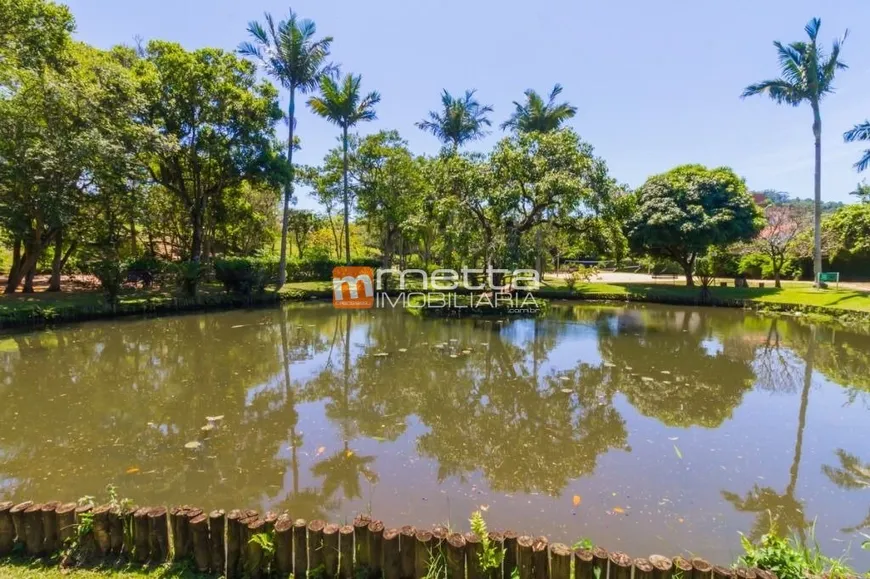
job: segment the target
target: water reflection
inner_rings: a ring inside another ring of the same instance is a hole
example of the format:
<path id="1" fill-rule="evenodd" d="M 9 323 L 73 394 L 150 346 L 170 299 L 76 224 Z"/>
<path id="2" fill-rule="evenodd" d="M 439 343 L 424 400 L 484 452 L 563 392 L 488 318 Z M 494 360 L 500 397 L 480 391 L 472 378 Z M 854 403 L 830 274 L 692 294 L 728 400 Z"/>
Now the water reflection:
<path id="1" fill-rule="evenodd" d="M 547 319 L 507 321 L 425 320 L 398 312 L 336 312 L 326 305 L 85 325 L 0 339 L 0 495 L 66 499 L 96 493 L 111 481 L 139 502 L 287 509 L 296 516 L 341 520 L 369 507 L 392 523 L 441 523 L 445 512 L 460 524 L 470 508 L 491 502 L 494 524 L 548 533 L 568 542 L 584 535 L 635 552 L 692 550 L 732 555 L 737 529 L 761 535 L 772 521 L 805 534 L 815 516 L 830 519 L 830 530 L 818 529 L 820 539 L 829 541 L 870 527 L 870 516 L 856 525 L 854 513 L 866 510 L 870 466 L 842 449 L 869 433 L 866 418 L 869 338 L 863 335 L 718 309 L 558 306 Z M 627 516 L 613 519 L 615 501 L 629 509 Z M 571 496 L 583 493 L 583 506 L 572 508 Z M 223 416 L 210 431 L 205 416 Z"/>

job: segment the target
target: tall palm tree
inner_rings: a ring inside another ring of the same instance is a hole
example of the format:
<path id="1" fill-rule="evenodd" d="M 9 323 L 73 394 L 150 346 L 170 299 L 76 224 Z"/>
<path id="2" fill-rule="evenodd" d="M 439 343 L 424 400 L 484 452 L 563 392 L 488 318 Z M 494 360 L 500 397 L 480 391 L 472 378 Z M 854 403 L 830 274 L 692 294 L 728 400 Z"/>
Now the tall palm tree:
<path id="1" fill-rule="evenodd" d="M 797 41 L 784 46 L 779 40 L 774 42 L 778 55 L 782 77 L 750 85 L 743 91 L 742 98 L 762 94 L 766 94 L 778 104 L 787 104 L 796 107 L 805 102 L 810 104 L 813 114 L 813 132 L 815 140 L 815 169 L 814 192 L 815 201 L 814 222 L 814 275 L 817 282 L 822 269 L 821 246 L 821 129 L 820 102 L 826 94 L 833 92 L 833 82 L 836 72 L 847 67 L 840 59 L 841 46 L 848 34 L 848 29 L 843 37 L 834 41 L 830 54 L 826 54 L 823 48 L 818 46 L 817 39 L 821 22 L 820 18 L 814 18 L 804 27 L 810 42 Z"/>
<path id="2" fill-rule="evenodd" d="M 844 133 L 844 140 L 849 143 L 857 141 L 870 141 L 870 119 L 860 124 L 856 125 L 850 130 Z M 866 149 L 860 160 L 854 165 L 858 172 L 864 171 L 870 164 L 870 149 Z"/>
<path id="3" fill-rule="evenodd" d="M 550 93 L 547 102 L 535 91 L 529 88 L 524 92 L 526 99 L 524 103 L 514 102 L 515 110 L 507 121 L 499 125 L 503 130 L 508 129 L 520 132 L 550 132 L 558 130 L 567 120 L 574 117 L 577 111 L 577 107 L 571 105 L 567 102 L 556 103 L 556 99 L 564 89 L 560 84 L 556 84 Z"/>
<path id="4" fill-rule="evenodd" d="M 454 151 L 467 142 L 481 138 L 486 135 L 485 127 L 491 126 L 491 121 L 487 118 L 487 114 L 493 111 L 492 106 L 480 104 L 474 97 L 476 90 L 466 90 L 462 98 L 455 98 L 446 90 L 442 91 L 442 108 L 441 112 L 429 111 L 429 119 L 415 123 L 418 128 L 431 133 L 445 144 L 450 145 Z"/>
<path id="5" fill-rule="evenodd" d="M 342 131 L 343 157 L 343 193 L 345 240 L 345 256 L 346 264 L 350 263 L 349 195 L 348 184 L 348 130 L 362 121 L 376 120 L 375 105 L 380 102 L 380 94 L 374 90 L 362 97 L 360 91 L 361 75 L 348 74 L 337 80 L 328 75 L 321 78 L 320 85 L 321 95 L 311 97 L 308 103 L 313 112 L 340 127 Z"/>
<path id="6" fill-rule="evenodd" d="M 315 40 L 316 26 L 312 20 L 298 18 L 297 14 L 291 10 L 287 19 L 276 25 L 270 13 L 265 14 L 265 26 L 255 21 L 249 22 L 248 31 L 254 42 L 242 42 L 239 47 L 239 53 L 256 59 L 263 65 L 267 73 L 276 79 L 289 92 L 287 157 L 289 172 L 284 190 L 282 228 L 278 285 L 282 287 L 286 279 L 286 271 L 289 207 L 292 196 L 294 175 L 292 161 L 294 146 L 295 114 L 295 97 L 297 90 L 303 94 L 309 93 L 318 85 L 320 78 L 335 71 L 336 67 L 327 61 L 333 37 L 328 36 Z"/>

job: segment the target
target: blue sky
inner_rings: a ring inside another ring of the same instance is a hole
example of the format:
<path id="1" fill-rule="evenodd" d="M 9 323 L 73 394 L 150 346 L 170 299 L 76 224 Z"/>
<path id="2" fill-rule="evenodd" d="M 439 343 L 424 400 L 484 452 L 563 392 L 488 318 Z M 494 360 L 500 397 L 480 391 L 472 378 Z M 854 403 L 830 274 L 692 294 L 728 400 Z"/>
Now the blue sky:
<path id="1" fill-rule="evenodd" d="M 870 116 L 870 0 L 708 0 L 520 2 L 516 0 L 298 0 L 291 5 L 300 15 L 316 20 L 319 34 L 334 36 L 333 58 L 346 71 L 363 74 L 363 89 L 380 91 L 379 120 L 360 128 L 362 133 L 396 128 L 417 153 L 437 153 L 439 142 L 413 125 L 438 105 L 443 87 L 456 94 L 475 87 L 482 103 L 494 105 L 493 126 L 504 120 L 527 87 L 546 94 L 557 81 L 565 87 L 563 97 L 580 108 L 572 126 L 606 159 L 614 177 L 636 188 L 649 176 L 686 162 L 732 166 L 753 190 L 778 189 L 800 197 L 812 197 L 813 150 L 811 109 L 779 106 L 766 98 L 739 99 L 745 85 L 779 75 L 773 40 L 788 42 L 805 38 L 803 27 L 811 17 L 821 16 L 824 45 L 850 28 L 842 57 L 851 68 L 839 73 L 835 93 L 823 101 L 823 200 L 851 201 L 849 193 L 861 178 L 852 167 L 864 147 L 842 142 L 842 133 Z M 290 7 L 284 0 L 148 0 L 68 0 L 77 21 L 79 39 L 101 47 L 130 42 L 135 35 L 178 41 L 189 49 L 213 45 L 233 51 L 246 36 L 246 24 L 267 11 L 282 19 Z M 303 109 L 296 114 L 303 147 L 297 158 L 303 163 L 316 164 L 336 141 L 337 129 Z M 503 133 L 496 128 L 487 138 L 472 145 L 471 149 L 488 150 Z M 315 206 L 303 193 L 299 206 Z"/>

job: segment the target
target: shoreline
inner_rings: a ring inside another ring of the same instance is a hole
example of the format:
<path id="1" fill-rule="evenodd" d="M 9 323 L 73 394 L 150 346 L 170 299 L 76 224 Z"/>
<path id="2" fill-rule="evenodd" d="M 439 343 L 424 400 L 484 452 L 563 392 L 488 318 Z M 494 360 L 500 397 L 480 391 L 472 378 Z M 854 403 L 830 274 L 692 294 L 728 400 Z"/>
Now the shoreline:
<path id="1" fill-rule="evenodd" d="M 290 287 L 279 291 L 271 289 L 262 294 L 246 297 L 223 293 L 204 293 L 194 298 L 170 297 L 159 295 L 131 298 L 113 307 L 101 300 L 85 302 L 76 300 L 72 295 L 67 302 L 60 293 L 59 300 L 6 311 L 0 310 L 0 331 L 15 330 L 39 330 L 62 324 L 134 317 L 151 317 L 199 312 L 224 311 L 269 306 L 284 303 L 302 303 L 310 301 L 329 301 L 332 297 L 332 291 L 324 289 L 303 289 Z M 758 313 L 805 317 L 821 323 L 833 323 L 849 327 L 870 328 L 870 311 L 805 304 L 716 296 L 715 289 L 709 300 L 701 300 L 698 289 L 691 291 L 682 287 L 666 287 L 651 292 L 648 287 L 638 288 L 627 286 L 624 293 L 554 289 L 532 292 L 533 297 L 570 302 L 603 303 L 647 303 L 676 306 L 729 308 L 746 310 Z M 467 292 L 449 292 L 460 294 Z"/>

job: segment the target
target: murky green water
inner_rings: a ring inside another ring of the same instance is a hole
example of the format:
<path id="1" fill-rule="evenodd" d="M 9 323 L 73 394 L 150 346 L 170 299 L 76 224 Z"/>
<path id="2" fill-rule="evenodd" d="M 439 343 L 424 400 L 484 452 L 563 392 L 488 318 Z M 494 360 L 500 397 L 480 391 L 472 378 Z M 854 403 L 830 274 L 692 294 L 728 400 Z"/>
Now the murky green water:
<path id="1" fill-rule="evenodd" d="M 693 552 L 725 563 L 739 552 L 739 530 L 758 537 L 772 516 L 807 535 L 815 518 L 817 538 L 825 550 L 836 555 L 851 543 L 852 562 L 863 571 L 870 563 L 870 552 L 861 550 L 859 530 L 870 526 L 870 337 L 724 310 L 653 307 L 556 306 L 547 319 L 505 322 L 423 320 L 398 312 L 336 312 L 327 304 L 265 310 L 88 324 L 51 331 L 0 337 L 0 498 L 68 499 L 101 494 L 109 481 L 140 504 L 190 503 L 205 507 L 287 509 L 295 516 L 343 521 L 369 510 L 389 525 L 441 523 L 465 528 L 470 511 L 484 508 L 491 527 L 516 529 L 571 543 L 582 537 L 635 554 Z M 206 417 L 223 416 L 209 432 Z"/>

